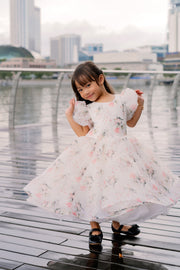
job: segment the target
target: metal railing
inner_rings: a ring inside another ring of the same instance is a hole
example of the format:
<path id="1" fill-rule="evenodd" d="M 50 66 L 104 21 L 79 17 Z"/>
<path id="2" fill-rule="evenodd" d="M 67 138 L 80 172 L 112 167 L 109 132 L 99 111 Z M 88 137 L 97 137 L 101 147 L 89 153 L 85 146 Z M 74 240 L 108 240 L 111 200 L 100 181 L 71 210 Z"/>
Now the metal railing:
<path id="1" fill-rule="evenodd" d="M 50 72 L 59 74 L 56 85 L 53 97 L 52 110 L 52 122 L 57 124 L 58 111 L 58 107 L 60 91 L 63 79 L 65 74 L 72 74 L 75 69 L 57 69 L 59 68 L 51 69 L 29 68 L 0 68 L 0 72 L 5 71 L 13 72 L 14 76 L 10 95 L 9 112 L 9 128 L 12 129 L 15 127 L 15 117 L 16 99 L 18 88 L 20 76 L 23 72 Z M 165 75 L 163 74 L 169 75 L 176 74 L 172 85 L 171 92 L 171 109 L 175 109 L 177 104 L 176 104 L 178 92 L 178 85 L 180 81 L 180 71 L 159 71 L 137 70 L 102 70 L 106 74 L 127 74 L 124 80 L 124 88 L 127 87 L 130 79 L 133 74 L 145 74 L 154 75 L 151 81 L 150 88 L 148 93 L 148 97 L 147 106 L 148 110 L 151 110 L 151 105 L 152 101 L 153 91 L 157 78 L 158 74 Z"/>

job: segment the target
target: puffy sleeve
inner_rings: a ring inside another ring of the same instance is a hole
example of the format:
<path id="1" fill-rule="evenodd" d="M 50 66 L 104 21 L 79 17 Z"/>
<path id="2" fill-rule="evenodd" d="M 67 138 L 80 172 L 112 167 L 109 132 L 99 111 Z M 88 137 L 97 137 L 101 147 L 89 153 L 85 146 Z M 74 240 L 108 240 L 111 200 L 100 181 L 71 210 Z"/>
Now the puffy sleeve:
<path id="1" fill-rule="evenodd" d="M 88 124 L 89 128 L 92 128 L 93 124 L 93 122 L 90 116 L 88 108 L 85 102 L 86 101 L 76 101 L 75 103 L 75 107 L 73 115 L 73 119 L 79 124 L 83 126 L 87 126 Z"/>
<path id="2" fill-rule="evenodd" d="M 138 104 L 137 102 L 138 96 L 135 91 L 129 88 L 124 89 L 121 93 L 121 95 L 123 99 L 124 104 L 125 104 L 127 121 L 131 119 L 133 116 L 133 115 L 137 108 Z"/>

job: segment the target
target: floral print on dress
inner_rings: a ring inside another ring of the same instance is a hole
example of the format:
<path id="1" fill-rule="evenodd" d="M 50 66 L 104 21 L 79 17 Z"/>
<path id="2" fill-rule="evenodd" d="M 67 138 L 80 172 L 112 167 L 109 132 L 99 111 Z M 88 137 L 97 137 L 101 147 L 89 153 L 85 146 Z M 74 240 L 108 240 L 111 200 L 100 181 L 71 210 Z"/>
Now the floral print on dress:
<path id="1" fill-rule="evenodd" d="M 86 136 L 79 137 L 46 169 L 44 173 L 32 180 L 24 189 L 29 195 L 28 201 L 55 213 L 64 218 L 66 216 L 76 219 L 86 220 L 89 221 L 93 220 L 98 222 L 110 220 L 116 220 L 122 223 L 126 223 L 139 222 L 156 216 L 162 213 L 166 213 L 168 208 L 174 204 L 180 197 L 180 182 L 177 176 L 172 173 L 166 166 L 160 162 L 152 150 L 145 145 L 136 138 L 127 135 L 126 122 L 132 118 L 137 106 L 137 95 L 134 90 L 127 88 L 120 94 L 116 94 L 113 101 L 102 103 L 94 102 L 87 105 L 85 102 L 78 101 L 75 105 L 74 119 L 81 125 L 88 125 L 90 129 Z"/>

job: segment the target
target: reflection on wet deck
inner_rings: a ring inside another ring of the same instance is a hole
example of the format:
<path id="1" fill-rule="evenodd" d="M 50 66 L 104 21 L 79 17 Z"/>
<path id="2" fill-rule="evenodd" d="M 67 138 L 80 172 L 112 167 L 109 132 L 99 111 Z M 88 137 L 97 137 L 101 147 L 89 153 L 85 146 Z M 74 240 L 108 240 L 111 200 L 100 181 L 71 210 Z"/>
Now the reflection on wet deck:
<path id="1" fill-rule="evenodd" d="M 104 234 L 103 251 L 90 250 L 88 244 L 89 223 L 67 221 L 59 221 L 57 217 L 50 214 L 43 210 L 28 204 L 23 189 L 24 185 L 46 168 L 72 140 L 74 136 L 67 123 L 63 113 L 71 94 L 70 88 L 66 87 L 63 92 L 59 106 L 59 120 L 58 125 L 51 125 L 51 110 L 50 106 L 51 88 L 27 89 L 20 89 L 17 101 L 19 105 L 16 117 L 16 129 L 9 131 L 7 127 L 8 101 L 8 88 L 5 93 L 0 92 L 1 99 L 0 114 L 0 210 L 0 269 L 36 270 L 45 269 L 67 269 L 71 270 L 80 269 L 157 269 L 170 269 L 175 270 L 180 269 L 180 202 L 172 208 L 167 216 L 160 216 L 155 219 L 140 224 L 142 233 L 134 239 L 126 238 L 113 238 L 109 222 L 101 224 Z M 175 174 L 180 175 L 180 118 L 179 109 L 171 111 L 169 107 L 169 89 L 163 86 L 159 86 L 154 90 L 151 110 L 146 106 L 142 117 L 136 128 L 128 130 L 147 143 L 152 145 L 154 149 Z M 148 89 L 143 89 L 146 102 L 148 98 Z"/>

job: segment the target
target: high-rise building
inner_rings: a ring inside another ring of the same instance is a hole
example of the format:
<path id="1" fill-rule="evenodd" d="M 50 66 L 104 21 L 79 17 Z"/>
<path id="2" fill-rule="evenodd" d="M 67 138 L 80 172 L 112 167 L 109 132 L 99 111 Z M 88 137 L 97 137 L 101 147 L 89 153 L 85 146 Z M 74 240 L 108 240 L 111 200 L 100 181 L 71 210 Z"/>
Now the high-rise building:
<path id="1" fill-rule="evenodd" d="M 162 45 L 147 45 L 138 47 L 137 50 L 140 52 L 144 52 L 155 53 L 157 56 L 157 61 L 163 61 L 168 52 L 168 45 L 166 44 Z"/>
<path id="2" fill-rule="evenodd" d="M 103 44 L 101 43 L 87 43 L 89 44 L 85 44 L 85 45 L 82 49 L 82 51 L 87 53 L 89 56 L 93 56 L 94 54 L 103 52 Z"/>
<path id="3" fill-rule="evenodd" d="M 94 57 L 94 55 L 98 53 L 102 53 L 103 51 L 103 44 L 101 43 L 89 43 L 87 44 L 86 44 L 82 47 L 80 52 L 79 53 L 79 62 L 89 61 L 93 61 Z"/>
<path id="4" fill-rule="evenodd" d="M 168 49 L 170 53 L 173 52 L 180 52 L 180 0 L 170 0 L 170 5 L 168 23 L 168 45 L 169 49 Z"/>
<path id="5" fill-rule="evenodd" d="M 50 45 L 51 55 L 51 59 L 56 60 L 56 64 L 59 66 L 63 67 L 69 64 L 79 63 L 78 62 L 78 55 L 80 50 L 81 44 L 81 38 L 79 35 L 71 34 L 67 34 L 65 35 L 61 35 L 55 38 L 52 38 L 51 41 Z"/>
<path id="6" fill-rule="evenodd" d="M 34 6 L 34 0 L 11 0 L 10 3 L 10 33 L 11 45 L 24 47 L 25 48 L 31 51 L 34 51 L 40 53 L 41 40 L 40 19 L 40 9 Z"/>

